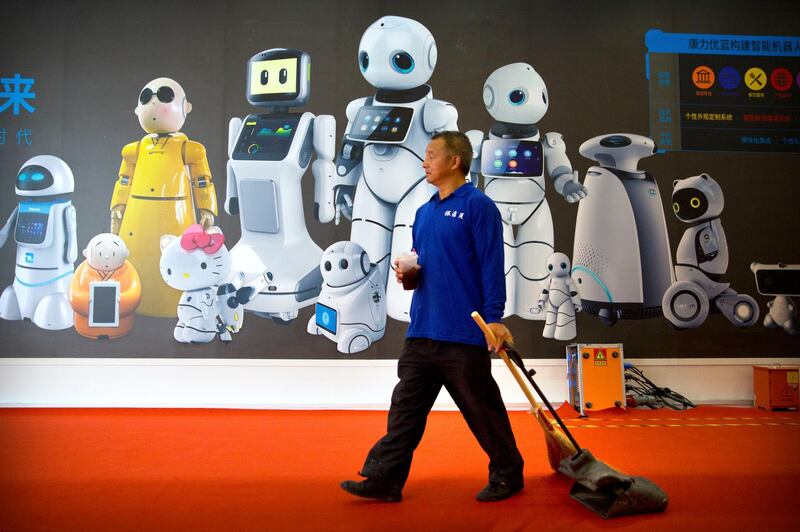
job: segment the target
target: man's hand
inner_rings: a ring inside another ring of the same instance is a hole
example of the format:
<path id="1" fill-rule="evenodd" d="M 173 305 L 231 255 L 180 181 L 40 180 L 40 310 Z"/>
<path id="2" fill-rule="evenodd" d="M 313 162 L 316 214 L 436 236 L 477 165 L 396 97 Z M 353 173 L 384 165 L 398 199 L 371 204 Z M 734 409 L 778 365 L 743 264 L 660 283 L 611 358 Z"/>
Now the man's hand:
<path id="1" fill-rule="evenodd" d="M 399 262 L 400 261 L 396 260 L 393 263 L 393 267 L 397 281 L 398 283 L 402 284 L 403 280 L 403 273 L 400 269 L 399 266 Z M 421 268 L 418 264 L 414 266 L 414 270 L 418 270 Z"/>
<path id="2" fill-rule="evenodd" d="M 501 323 L 488 323 L 487 325 L 494 335 L 494 342 L 486 335 L 487 349 L 490 351 L 498 351 L 503 348 L 503 344 L 507 342 L 513 345 L 513 336 L 507 327 Z"/>

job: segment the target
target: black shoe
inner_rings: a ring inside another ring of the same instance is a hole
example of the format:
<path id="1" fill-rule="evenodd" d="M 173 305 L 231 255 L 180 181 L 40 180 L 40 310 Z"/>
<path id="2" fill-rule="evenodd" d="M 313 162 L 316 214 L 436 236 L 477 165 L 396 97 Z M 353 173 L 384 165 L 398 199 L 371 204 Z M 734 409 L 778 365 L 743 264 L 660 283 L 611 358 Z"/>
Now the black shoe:
<path id="1" fill-rule="evenodd" d="M 344 481 L 340 485 L 343 490 L 355 496 L 379 500 L 385 502 L 400 502 L 402 499 L 401 489 L 369 479 L 360 482 L 351 480 Z"/>
<path id="2" fill-rule="evenodd" d="M 496 482 L 490 481 L 476 496 L 476 500 L 483 502 L 492 502 L 506 499 L 523 489 L 524 484 L 522 481 L 514 482 Z"/>

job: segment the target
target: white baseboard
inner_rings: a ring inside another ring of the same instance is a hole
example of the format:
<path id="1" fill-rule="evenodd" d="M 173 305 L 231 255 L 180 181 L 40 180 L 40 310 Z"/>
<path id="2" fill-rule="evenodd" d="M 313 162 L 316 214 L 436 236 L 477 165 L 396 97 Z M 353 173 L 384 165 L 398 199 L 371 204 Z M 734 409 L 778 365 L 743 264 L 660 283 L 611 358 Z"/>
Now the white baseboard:
<path id="1" fill-rule="evenodd" d="M 0 407 L 190 407 L 280 409 L 387 409 L 392 389 L 396 381 L 396 360 L 274 360 L 230 359 L 100 359 L 0 358 Z M 768 364 L 799 365 L 800 358 L 752 358 L 702 359 L 628 359 L 659 386 L 673 389 L 696 403 L 713 404 L 750 404 L 753 398 L 752 366 Z M 553 404 L 559 404 L 567 399 L 566 368 L 564 359 L 526 360 L 526 366 L 537 370 L 536 381 Z M 493 371 L 509 409 L 529 409 L 525 397 L 501 360 L 493 360 Z M 440 410 L 454 410 L 455 406 L 449 395 L 443 390 L 433 408 Z"/>

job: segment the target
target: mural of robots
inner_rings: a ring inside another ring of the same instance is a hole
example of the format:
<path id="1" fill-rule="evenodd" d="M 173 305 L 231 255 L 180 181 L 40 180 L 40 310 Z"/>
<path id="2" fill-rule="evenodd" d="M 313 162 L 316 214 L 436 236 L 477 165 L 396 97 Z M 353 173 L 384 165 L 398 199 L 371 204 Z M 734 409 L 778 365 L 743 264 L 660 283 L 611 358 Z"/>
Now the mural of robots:
<path id="1" fill-rule="evenodd" d="M 288 322 L 296 317 L 299 309 L 315 303 L 323 282 L 319 267 L 322 251 L 310 237 L 306 228 L 302 201 L 301 180 L 310 163 L 315 180 L 315 218 L 327 223 L 334 218 L 333 190 L 335 143 L 335 118 L 329 115 L 316 116 L 310 112 L 290 113 L 288 108 L 306 105 L 310 92 L 310 55 L 294 49 L 270 49 L 254 55 L 248 62 L 247 100 L 253 105 L 264 108 L 266 113 L 249 115 L 245 119 L 231 118 L 229 125 L 227 180 L 225 211 L 240 217 L 242 238 L 231 250 L 232 270 L 237 280 L 249 283 L 259 278 L 264 280 L 263 287 L 249 302 L 245 309 L 278 322 Z M 316 154 L 316 160 L 311 164 L 312 154 Z"/>
<path id="2" fill-rule="evenodd" d="M 217 201 L 204 146 L 187 138 L 180 130 L 192 108 L 181 86 L 170 78 L 157 78 L 147 84 L 141 91 L 135 112 L 141 126 L 147 133 L 141 140 L 127 144 L 122 151 L 122 161 L 111 202 L 111 232 L 120 235 L 130 251 L 129 259 L 139 272 L 142 284 L 142 299 L 136 313 L 150 316 L 173 317 L 181 293 L 164 284 L 159 272 L 159 238 L 165 234 L 180 234 L 197 221 L 194 209 L 198 211 L 200 223 L 207 227 L 212 225 L 217 212 Z"/>
<path id="3" fill-rule="evenodd" d="M 561 134 L 552 132 L 542 135 L 536 125 L 548 111 L 549 99 L 543 78 L 527 63 L 513 63 L 495 70 L 484 83 L 483 96 L 486 109 L 497 122 L 492 125 L 487 140 L 482 141 L 480 132 L 472 131 L 467 133 L 473 145 L 480 144 L 479 156 L 473 163 L 473 172 L 479 168 L 485 179 L 484 192 L 494 201 L 501 213 L 504 224 L 505 262 L 507 300 L 505 312 L 506 316 L 515 314 L 527 319 L 546 319 L 537 303 L 548 276 L 545 266 L 548 258 L 553 252 L 554 232 L 551 214 L 545 195 L 545 167 L 555 189 L 569 203 L 578 202 L 586 196 L 587 190 L 578 180 L 578 171 L 573 172 Z"/>
<path id="4" fill-rule="evenodd" d="M 427 28 L 417 21 L 401 17 L 385 16 L 370 25 L 361 38 L 358 55 L 358 64 L 363 77 L 378 90 L 375 95 L 351 101 L 346 110 L 348 121 L 341 149 L 337 156 L 334 186 L 337 223 L 342 215 L 352 220 L 351 240 L 365 250 L 369 261 L 379 269 L 374 278 L 386 287 L 391 258 L 411 249 L 411 226 L 417 209 L 437 190 L 426 182 L 422 164 L 425 148 L 433 132 L 457 129 L 457 110 L 450 104 L 433 98 L 431 86 L 427 85 L 436 65 L 437 51 L 435 40 Z M 336 335 L 360 312 L 360 308 L 369 306 L 370 290 L 358 291 L 364 299 L 331 299 L 329 312 L 321 314 L 335 320 Z M 398 283 L 388 283 L 386 290 L 386 306 L 389 316 L 407 322 L 412 292 L 404 292 Z M 309 331 L 325 324 L 316 323 L 318 312 L 309 323 Z M 370 276 L 361 278 L 362 283 L 372 282 Z"/>
<path id="5" fill-rule="evenodd" d="M 731 323 L 739 327 L 748 327 L 757 322 L 759 315 L 758 305 L 751 296 L 738 293 L 730 288 L 730 284 L 719 281 L 727 270 L 729 258 L 726 236 L 719 218 L 724 207 L 724 198 L 721 187 L 709 174 L 703 174 L 673 181 L 673 210 L 678 220 L 691 225 L 685 231 L 676 250 L 675 271 L 676 282 L 669 287 L 663 296 L 662 307 L 665 316 L 676 328 L 687 329 L 699 327 L 709 314 L 711 302 Z"/>
<path id="6" fill-rule="evenodd" d="M 0 297 L 0 318 L 11 320 L 28 319 L 43 329 L 58 330 L 73 327 L 73 313 L 67 296 L 77 254 L 77 232 L 76 211 L 69 197 L 74 190 L 74 181 L 72 171 L 64 161 L 52 155 L 39 155 L 30 159 L 23 165 L 16 178 L 15 193 L 23 199 L 14 210 L 0 232 L 0 248 L 5 244 L 13 228 L 14 239 L 17 245 L 15 276 L 13 284 L 5 289 Z"/>
<path id="7" fill-rule="evenodd" d="M 550 255 L 547 260 L 547 269 L 549 276 L 543 289 L 538 304 L 538 309 L 545 311 L 545 325 L 543 331 L 543 338 L 554 338 L 558 340 L 571 340 L 577 336 L 576 313 L 582 309 L 580 297 L 575 289 L 570 275 L 571 271 L 569 258 L 565 254 L 558 252 Z"/>

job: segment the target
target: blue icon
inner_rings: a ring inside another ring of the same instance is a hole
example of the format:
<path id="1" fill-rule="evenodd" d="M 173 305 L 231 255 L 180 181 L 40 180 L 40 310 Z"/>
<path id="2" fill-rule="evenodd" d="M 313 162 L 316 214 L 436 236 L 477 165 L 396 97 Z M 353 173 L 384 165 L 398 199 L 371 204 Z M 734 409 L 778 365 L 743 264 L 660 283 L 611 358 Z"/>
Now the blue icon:
<path id="1" fill-rule="evenodd" d="M 24 258 L 25 263 L 28 264 L 33 264 L 34 262 L 34 253 L 32 252 L 26 252 Z"/>
<path id="2" fill-rule="evenodd" d="M 737 88 L 741 81 L 741 76 L 735 68 L 729 66 L 725 66 L 719 71 L 718 78 L 721 87 L 727 90 L 733 90 Z"/>
<path id="3" fill-rule="evenodd" d="M 496 157 L 500 157 L 504 154 L 503 153 L 501 149 L 498 149 L 494 150 L 494 154 Z"/>
<path id="4" fill-rule="evenodd" d="M 388 130 L 388 126 L 385 125 L 380 127 L 381 131 L 386 131 Z"/>
<path id="5" fill-rule="evenodd" d="M 396 117 L 394 120 L 395 123 L 398 124 L 401 122 L 401 118 L 400 117 Z"/>
<path id="6" fill-rule="evenodd" d="M 516 157 L 518 153 L 516 149 L 510 149 L 508 155 L 513 158 L 514 157 Z"/>
<path id="7" fill-rule="evenodd" d="M 525 150 L 523 153 L 524 157 L 528 158 L 532 157 L 532 151 L 529 150 Z"/>

